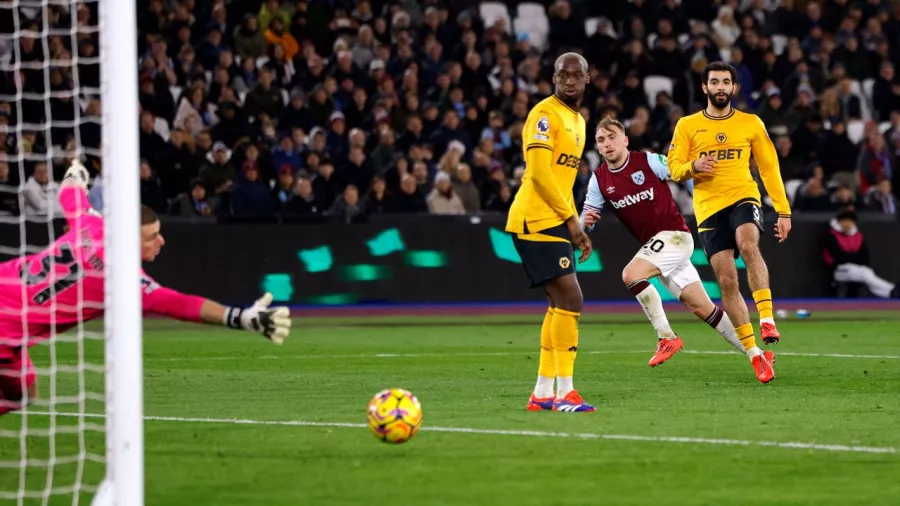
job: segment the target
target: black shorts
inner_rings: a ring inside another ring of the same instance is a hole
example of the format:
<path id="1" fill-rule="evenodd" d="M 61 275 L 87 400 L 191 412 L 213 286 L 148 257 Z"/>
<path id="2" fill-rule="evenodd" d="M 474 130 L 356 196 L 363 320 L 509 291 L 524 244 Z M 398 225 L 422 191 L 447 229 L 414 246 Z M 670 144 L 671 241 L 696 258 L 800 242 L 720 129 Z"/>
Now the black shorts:
<path id="1" fill-rule="evenodd" d="M 730 249 L 734 251 L 734 258 L 738 258 L 740 254 L 736 240 L 736 231 L 739 226 L 748 223 L 753 223 L 758 227 L 761 233 L 764 231 L 762 213 L 760 207 L 755 199 L 744 199 L 715 213 L 698 225 L 698 234 L 704 249 L 705 255 L 709 259 L 716 253 Z"/>
<path id="2" fill-rule="evenodd" d="M 513 236 L 513 241 L 527 275 L 531 283 L 531 287 L 539 287 L 552 280 L 571 273 L 575 272 L 574 251 L 566 224 L 562 224 L 537 232 L 541 235 L 562 239 L 565 241 L 523 239 L 518 233 Z"/>

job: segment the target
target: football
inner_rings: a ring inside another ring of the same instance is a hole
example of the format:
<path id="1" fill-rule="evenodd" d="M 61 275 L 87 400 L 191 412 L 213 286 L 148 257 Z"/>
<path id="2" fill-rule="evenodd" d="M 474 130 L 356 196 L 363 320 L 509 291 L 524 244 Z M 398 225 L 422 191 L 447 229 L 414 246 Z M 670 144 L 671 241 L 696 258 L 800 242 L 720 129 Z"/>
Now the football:
<path id="1" fill-rule="evenodd" d="M 413 438 L 420 428 L 422 421 L 422 412 L 420 403 L 416 397 L 408 391 L 397 388 L 390 388 L 377 393 L 368 404 L 367 422 L 370 432 L 377 438 L 384 442 L 395 444 L 403 443 Z"/>

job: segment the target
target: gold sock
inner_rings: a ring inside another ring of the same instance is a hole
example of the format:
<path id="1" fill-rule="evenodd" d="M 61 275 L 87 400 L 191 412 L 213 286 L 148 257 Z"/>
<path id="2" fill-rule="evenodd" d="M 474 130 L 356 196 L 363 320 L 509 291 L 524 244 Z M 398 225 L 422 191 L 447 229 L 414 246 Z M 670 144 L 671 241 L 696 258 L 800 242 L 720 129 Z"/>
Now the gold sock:
<path id="1" fill-rule="evenodd" d="M 574 365 L 577 353 L 578 339 L 578 321 L 580 313 L 555 308 L 553 318 L 551 322 L 551 333 L 553 348 L 555 352 L 556 373 L 557 377 L 573 377 Z"/>
<path id="2" fill-rule="evenodd" d="M 545 377 L 556 378 L 556 369 L 555 356 L 551 334 L 551 328 L 555 309 L 549 306 L 545 315 L 541 329 L 541 347 L 539 365 L 539 370 L 538 374 Z"/>
<path id="3" fill-rule="evenodd" d="M 760 318 L 773 318 L 773 303 L 770 289 L 760 289 L 752 293 Z"/>
<path id="4" fill-rule="evenodd" d="M 756 346 L 754 331 L 751 323 L 745 324 L 735 328 L 736 333 L 745 351 L 748 351 Z"/>

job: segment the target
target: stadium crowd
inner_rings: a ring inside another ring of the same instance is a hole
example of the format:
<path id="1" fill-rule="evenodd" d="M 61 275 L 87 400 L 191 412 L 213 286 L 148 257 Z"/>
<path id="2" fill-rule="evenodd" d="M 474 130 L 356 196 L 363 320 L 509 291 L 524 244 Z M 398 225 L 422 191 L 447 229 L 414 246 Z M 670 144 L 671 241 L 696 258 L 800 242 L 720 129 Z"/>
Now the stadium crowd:
<path id="1" fill-rule="evenodd" d="M 159 212 L 185 216 L 327 216 L 340 221 L 356 221 L 374 213 L 470 213 L 508 210 L 524 171 L 521 144 L 522 124 L 532 104 L 552 92 L 552 61 L 567 49 L 583 53 L 591 65 L 591 80 L 581 109 L 591 133 L 604 114 L 616 117 L 627 125 L 631 148 L 666 153 L 676 121 L 706 104 L 698 80 L 704 65 L 721 59 L 735 66 L 740 87 L 733 103 L 761 116 L 778 151 L 782 174 L 795 211 L 834 211 L 851 203 L 857 210 L 895 215 L 900 153 L 900 79 L 894 70 L 900 55 L 900 12 L 894 0 L 552 0 L 541 2 L 475 2 L 464 0 L 138 0 L 141 201 Z M 36 216 L 54 215 L 58 180 L 77 146 L 84 146 L 94 179 L 91 201 L 102 208 L 103 166 L 99 156 L 101 112 L 96 3 L 79 4 L 70 13 L 69 2 L 49 1 L 45 10 L 0 0 L 0 139 L 0 212 Z M 581 206 L 591 170 L 601 162 L 589 138 L 574 191 Z M 690 197 L 677 194 L 682 211 L 691 214 Z"/>

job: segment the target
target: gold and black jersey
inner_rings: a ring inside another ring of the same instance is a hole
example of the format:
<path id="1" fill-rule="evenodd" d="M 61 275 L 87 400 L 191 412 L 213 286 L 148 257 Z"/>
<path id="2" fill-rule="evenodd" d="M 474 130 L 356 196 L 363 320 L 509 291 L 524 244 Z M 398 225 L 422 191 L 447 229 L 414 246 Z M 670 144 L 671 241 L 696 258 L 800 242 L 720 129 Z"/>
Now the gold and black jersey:
<path id="1" fill-rule="evenodd" d="M 761 199 L 758 187 L 751 173 L 750 160 L 752 156 L 758 166 L 761 178 L 777 212 L 784 216 L 789 216 L 791 212 L 780 172 L 777 153 L 759 116 L 732 109 L 731 114 L 721 118 L 710 117 L 703 111 L 681 118 L 677 123 L 668 154 L 668 164 L 674 181 L 681 182 L 694 178 L 694 209 L 698 224 L 715 213 L 740 201 L 752 199 L 759 205 Z M 695 174 L 691 163 L 709 154 L 714 154 L 716 162 L 711 174 Z"/>
<path id="2" fill-rule="evenodd" d="M 574 202 L 573 187 L 580 164 L 586 139 L 586 124 L 581 114 L 552 95 L 539 103 L 530 111 L 522 132 L 523 147 L 526 164 L 521 186 L 509 211 L 506 228 L 508 232 L 520 234 L 536 232 L 560 225 L 573 215 L 578 215 Z"/>

